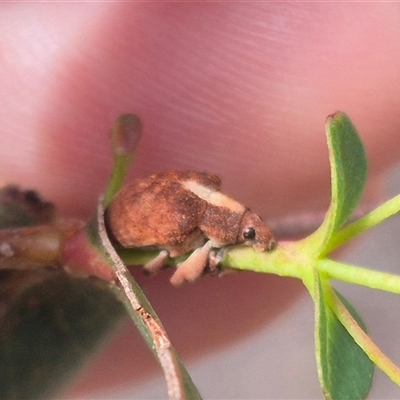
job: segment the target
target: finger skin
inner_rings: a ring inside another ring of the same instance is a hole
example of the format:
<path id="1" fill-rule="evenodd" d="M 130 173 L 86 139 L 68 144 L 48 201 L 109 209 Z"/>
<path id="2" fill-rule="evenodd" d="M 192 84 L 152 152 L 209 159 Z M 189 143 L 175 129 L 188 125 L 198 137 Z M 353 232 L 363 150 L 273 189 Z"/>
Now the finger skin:
<path id="1" fill-rule="evenodd" d="M 1 64 L 1 84 L 3 97 L 0 161 L 1 179 L 21 182 L 40 189 L 69 213 L 88 213 L 99 191 L 103 190 L 110 166 L 109 144 L 107 133 L 115 117 L 125 111 L 135 112 L 142 118 L 145 130 L 133 174 L 138 176 L 163 169 L 199 169 L 218 173 L 223 180 L 224 189 L 264 216 L 284 212 L 289 208 L 318 206 L 327 201 L 329 174 L 323 125 L 326 116 L 340 108 L 349 114 L 364 139 L 370 160 L 372 173 L 380 172 L 398 159 L 399 123 L 395 111 L 400 104 L 399 92 L 394 84 L 399 74 L 400 44 L 397 40 L 396 5 L 323 4 L 319 5 L 246 4 L 78 4 L 5 6 L 4 23 L 1 28 L 7 62 Z"/>
<path id="2" fill-rule="evenodd" d="M 133 170 L 132 178 L 168 169 L 190 169 L 217 173 L 222 179 L 224 190 L 264 217 L 325 208 L 329 201 L 329 168 L 324 128 L 325 116 L 340 109 L 352 118 L 364 141 L 370 163 L 369 178 L 372 184 L 382 172 L 399 160 L 400 124 L 397 111 L 400 107 L 400 92 L 396 84 L 400 76 L 399 5 L 394 3 L 289 3 L 234 3 L 106 3 L 32 4 L 2 4 L 0 32 L 2 50 L 0 68 L 0 94 L 3 98 L 1 110 L 0 182 L 15 182 L 37 189 L 66 215 L 88 216 L 105 184 L 111 167 L 111 159 L 107 134 L 115 118 L 126 111 L 140 115 L 144 125 L 144 133 Z M 215 296 L 207 280 L 197 296 Z M 281 294 L 282 287 L 277 278 L 267 294 Z M 282 299 L 277 302 L 282 309 L 293 300 Z M 165 283 L 157 279 L 153 291 L 159 290 Z M 178 317 L 171 330 L 179 330 L 180 324 Z M 194 295 L 193 303 L 186 301 L 187 307 L 200 302 Z M 184 345 L 190 347 L 199 343 L 194 339 Z M 209 315 L 208 327 L 217 322 Z M 243 286 L 251 287 L 251 278 Z M 235 277 L 238 287 L 243 280 Z M 205 337 L 204 329 L 197 337 Z"/>

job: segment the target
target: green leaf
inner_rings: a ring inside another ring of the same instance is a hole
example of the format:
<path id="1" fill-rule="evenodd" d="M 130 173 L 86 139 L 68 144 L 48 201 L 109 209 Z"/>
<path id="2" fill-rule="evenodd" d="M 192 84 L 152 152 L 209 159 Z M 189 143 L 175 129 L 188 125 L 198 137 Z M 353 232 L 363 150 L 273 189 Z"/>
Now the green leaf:
<path id="1" fill-rule="evenodd" d="M 332 199 L 330 209 L 330 219 L 331 231 L 337 231 L 348 219 L 356 207 L 361 197 L 366 180 L 367 166 L 367 162 L 363 146 L 356 130 L 348 117 L 342 113 L 338 113 L 328 117 L 327 128 L 328 147 L 330 154 L 332 189 Z"/>
<path id="2" fill-rule="evenodd" d="M 326 132 L 328 143 L 331 172 L 331 203 L 324 222 L 314 235 L 312 240 L 316 240 L 320 245 L 320 250 L 323 254 L 329 243 L 332 237 L 343 225 L 348 219 L 353 212 L 359 202 L 365 185 L 367 170 L 367 161 L 362 143 L 353 125 L 350 120 L 344 113 L 339 112 L 328 117 L 326 125 Z"/>
<path id="3" fill-rule="evenodd" d="M 316 330 L 315 334 L 316 348 L 316 352 L 319 380 L 326 399 L 338 400 L 349 399 L 353 400 L 366 398 L 372 384 L 374 365 L 369 358 L 343 326 L 336 316 L 329 305 L 330 300 L 323 285 L 330 285 L 327 281 L 321 279 L 317 272 L 316 277 L 314 299 L 316 303 Z M 349 312 L 365 332 L 365 327 L 361 319 L 351 305 L 341 296 L 336 292 L 346 307 Z"/>
<path id="4" fill-rule="evenodd" d="M 89 355 L 95 351 L 125 313 L 123 306 L 115 297 L 107 283 L 99 279 L 73 278 L 59 270 L 15 271 L 0 271 L 0 299 L 4 305 L 0 321 L 0 398 L 4 400 L 37 399 L 53 397 L 77 372 Z"/>

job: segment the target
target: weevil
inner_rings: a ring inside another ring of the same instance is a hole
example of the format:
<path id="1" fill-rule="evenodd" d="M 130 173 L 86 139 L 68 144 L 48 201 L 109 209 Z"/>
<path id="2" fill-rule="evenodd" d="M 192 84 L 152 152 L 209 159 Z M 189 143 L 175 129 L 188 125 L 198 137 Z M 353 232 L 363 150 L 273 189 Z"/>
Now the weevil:
<path id="1" fill-rule="evenodd" d="M 187 281 L 195 281 L 211 263 L 215 267 L 219 260 L 214 254 L 214 249 L 223 249 L 227 246 L 243 244 L 251 246 L 257 251 L 271 251 L 275 244 L 271 231 L 259 216 L 229 196 L 221 192 L 221 181 L 219 177 L 210 173 L 191 171 L 170 171 L 151 175 L 145 178 L 138 179 L 122 188 L 115 196 L 106 213 L 106 219 L 111 235 L 123 248 L 155 248 L 160 250 L 160 254 L 144 266 L 145 271 L 154 273 L 161 269 L 169 257 L 174 258 L 193 251 L 187 259 L 178 265 L 176 271 L 171 279 L 171 283 L 177 286 Z"/>

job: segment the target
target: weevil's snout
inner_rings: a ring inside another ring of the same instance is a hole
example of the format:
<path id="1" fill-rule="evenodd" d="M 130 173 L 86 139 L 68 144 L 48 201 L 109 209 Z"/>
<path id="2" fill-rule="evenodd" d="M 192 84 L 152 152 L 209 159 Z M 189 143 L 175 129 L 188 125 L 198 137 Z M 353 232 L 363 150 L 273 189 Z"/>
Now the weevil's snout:
<path id="1" fill-rule="evenodd" d="M 240 241 L 249 246 L 252 246 L 255 250 L 260 252 L 265 251 L 271 251 L 276 247 L 276 243 L 269 228 L 267 226 L 262 220 L 259 216 L 249 211 L 246 211 L 243 217 L 241 224 L 241 228 L 239 233 Z"/>

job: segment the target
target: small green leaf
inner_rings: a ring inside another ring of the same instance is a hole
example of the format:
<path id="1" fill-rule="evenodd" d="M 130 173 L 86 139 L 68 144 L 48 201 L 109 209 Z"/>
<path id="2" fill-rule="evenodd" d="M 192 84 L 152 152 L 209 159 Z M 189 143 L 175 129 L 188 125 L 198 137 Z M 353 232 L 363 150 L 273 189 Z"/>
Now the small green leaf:
<path id="1" fill-rule="evenodd" d="M 330 154 L 330 161 L 332 169 L 332 202 L 330 208 L 331 230 L 336 231 L 346 222 L 356 207 L 361 197 L 366 180 L 367 166 L 367 162 L 363 146 L 356 130 L 348 117 L 342 113 L 338 113 L 328 117 L 327 128 L 328 147 Z"/>
<path id="2" fill-rule="evenodd" d="M 330 284 L 322 279 L 317 272 L 316 277 L 314 299 L 316 303 L 316 330 L 315 335 L 318 372 L 320 383 L 326 399 L 337 400 L 349 399 L 353 400 L 366 398 L 372 384 L 374 365 L 365 353 L 358 345 L 343 326 L 336 316 L 329 305 L 329 299 L 327 293 L 324 289 L 324 285 Z M 336 292 L 346 307 L 349 312 L 359 324 L 364 331 L 365 329 L 364 324 L 352 306 L 341 296 Z"/>
<path id="3" fill-rule="evenodd" d="M 317 240 L 320 244 L 320 250 L 323 254 L 327 247 L 331 238 L 343 225 L 348 219 L 353 212 L 359 202 L 365 185 L 367 169 L 367 161 L 362 143 L 353 125 L 348 117 L 343 113 L 339 112 L 328 117 L 326 125 L 326 133 L 328 141 L 329 154 L 331 170 L 331 203 L 326 218 L 322 225 L 313 236 L 313 240 Z"/>
<path id="4" fill-rule="evenodd" d="M 136 148 L 140 138 L 142 129 L 141 121 L 136 115 L 130 114 L 122 114 L 115 122 L 110 134 L 114 159 L 114 164 L 112 173 L 106 191 L 104 201 L 105 207 L 107 207 L 116 193 L 120 188 L 128 170 L 134 158 Z"/>

